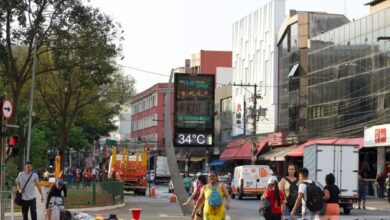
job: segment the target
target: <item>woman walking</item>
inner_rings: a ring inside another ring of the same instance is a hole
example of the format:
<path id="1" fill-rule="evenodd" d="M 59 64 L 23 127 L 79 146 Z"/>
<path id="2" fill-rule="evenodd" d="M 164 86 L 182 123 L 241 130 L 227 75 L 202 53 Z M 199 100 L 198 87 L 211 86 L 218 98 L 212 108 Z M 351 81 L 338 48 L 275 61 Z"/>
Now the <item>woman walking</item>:
<path id="1" fill-rule="evenodd" d="M 288 167 L 288 172 L 286 177 L 282 178 L 279 184 L 279 187 L 281 191 L 285 194 L 286 198 L 286 200 L 284 208 L 284 214 L 286 219 L 289 219 L 290 214 L 295 204 L 295 202 L 298 196 L 298 185 L 299 180 L 297 177 L 297 170 L 295 165 L 293 164 L 289 164 Z"/>
<path id="2" fill-rule="evenodd" d="M 330 173 L 330 174 L 326 175 L 325 179 L 326 185 L 324 188 L 324 200 L 326 204 L 325 209 L 325 220 L 338 220 L 339 218 L 340 209 L 339 204 L 339 196 L 340 192 L 339 188 L 335 183 L 335 179 L 334 175 Z"/>
<path id="3" fill-rule="evenodd" d="M 203 185 L 204 187 L 207 183 L 207 177 L 204 175 L 199 175 L 197 179 L 196 187 L 194 189 L 192 194 L 191 195 L 185 203 L 183 203 L 183 206 L 187 206 L 191 201 L 192 200 L 196 203 L 198 200 L 200 196 Z M 202 205 L 200 209 L 196 211 L 196 215 L 194 218 L 194 220 L 202 220 L 203 218 L 203 207 Z"/>
<path id="4" fill-rule="evenodd" d="M 216 172 L 210 172 L 208 175 L 209 183 L 203 187 L 199 198 L 192 213 L 192 218 L 194 218 L 196 214 L 196 211 L 200 208 L 202 204 L 204 204 L 203 213 L 203 220 L 225 220 L 225 208 L 229 210 L 231 199 L 227 189 L 225 185 L 218 183 L 218 178 Z M 226 199 L 226 202 L 223 201 Z"/>
<path id="5" fill-rule="evenodd" d="M 271 214 L 270 214 L 268 219 L 266 220 L 281 220 L 284 207 L 285 196 L 283 192 L 279 190 L 278 181 L 276 177 L 277 176 L 271 176 L 268 181 L 268 185 L 267 189 L 263 195 L 262 200 L 267 200 L 268 198 L 271 209 Z"/>

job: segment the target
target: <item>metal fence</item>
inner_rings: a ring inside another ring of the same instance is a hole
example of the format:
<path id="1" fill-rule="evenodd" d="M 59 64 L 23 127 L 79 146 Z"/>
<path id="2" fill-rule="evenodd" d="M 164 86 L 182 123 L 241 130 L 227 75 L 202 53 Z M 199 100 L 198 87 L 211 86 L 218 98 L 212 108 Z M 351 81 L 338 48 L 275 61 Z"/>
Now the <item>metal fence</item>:
<path id="1" fill-rule="evenodd" d="M 68 197 L 67 208 L 78 208 L 92 206 L 90 205 L 97 206 L 113 205 L 123 203 L 124 199 L 123 186 L 124 186 L 123 182 L 112 180 L 106 180 L 104 181 L 84 181 L 74 184 L 67 184 L 68 188 Z"/>
<path id="2" fill-rule="evenodd" d="M 14 196 L 12 192 L 10 191 L 0 191 L 1 196 L 2 200 L 1 199 L 1 204 L 4 205 L 6 213 L 9 213 L 11 220 L 14 220 L 14 212 L 15 214 L 14 205 Z M 4 213 L 0 213 L 1 218 L 6 214 Z"/>

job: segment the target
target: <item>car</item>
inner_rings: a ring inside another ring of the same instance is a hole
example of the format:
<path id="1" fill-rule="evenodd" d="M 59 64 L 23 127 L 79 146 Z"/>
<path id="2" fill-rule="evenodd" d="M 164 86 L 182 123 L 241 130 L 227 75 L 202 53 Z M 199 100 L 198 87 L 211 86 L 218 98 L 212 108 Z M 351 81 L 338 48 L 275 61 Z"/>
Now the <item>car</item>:
<path id="1" fill-rule="evenodd" d="M 229 176 L 225 175 L 226 176 L 220 176 L 219 175 L 218 180 L 220 183 L 224 183 L 226 186 L 229 193 L 230 195 L 232 191 L 231 184 L 231 178 L 230 180 Z"/>

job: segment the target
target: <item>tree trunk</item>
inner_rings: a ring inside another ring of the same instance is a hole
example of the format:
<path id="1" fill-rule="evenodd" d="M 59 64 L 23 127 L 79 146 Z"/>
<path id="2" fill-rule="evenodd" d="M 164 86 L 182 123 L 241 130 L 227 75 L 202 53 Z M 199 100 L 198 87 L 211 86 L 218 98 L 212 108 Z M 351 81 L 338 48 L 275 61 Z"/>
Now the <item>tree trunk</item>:
<path id="1" fill-rule="evenodd" d="M 69 129 L 66 125 L 62 125 L 61 127 L 60 136 L 60 140 L 59 153 L 61 157 L 61 170 L 65 169 L 64 168 L 64 165 L 65 153 L 68 142 L 68 137 Z"/>

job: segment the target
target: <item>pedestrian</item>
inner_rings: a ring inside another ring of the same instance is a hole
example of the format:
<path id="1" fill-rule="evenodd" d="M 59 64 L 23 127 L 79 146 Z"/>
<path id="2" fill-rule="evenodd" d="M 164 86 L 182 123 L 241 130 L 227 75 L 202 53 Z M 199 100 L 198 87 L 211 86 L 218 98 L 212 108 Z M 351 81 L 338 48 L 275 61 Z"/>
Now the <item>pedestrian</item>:
<path id="1" fill-rule="evenodd" d="M 295 204 L 295 202 L 298 196 L 298 184 L 299 180 L 297 177 L 297 172 L 296 165 L 294 164 L 289 164 L 288 167 L 287 176 L 283 177 L 279 183 L 279 187 L 282 191 L 286 197 L 284 209 L 284 213 L 285 219 L 289 219 L 289 216 Z"/>
<path id="2" fill-rule="evenodd" d="M 36 201 L 36 197 L 34 188 L 34 184 L 36 186 L 41 196 L 41 201 L 43 204 L 44 200 L 44 199 L 41 188 L 39 184 L 39 179 L 37 174 L 32 172 L 32 167 L 33 167 L 31 162 L 27 161 L 25 164 L 25 170 L 19 173 L 16 179 L 17 186 L 17 190 L 22 194 L 22 210 L 23 220 L 28 220 L 28 212 L 30 208 L 31 218 L 33 220 L 37 220 Z"/>
<path id="3" fill-rule="evenodd" d="M 48 220 L 53 220 L 51 219 L 52 215 L 52 210 L 51 208 L 56 205 L 57 205 L 61 206 L 59 210 L 63 212 L 65 209 L 64 210 L 64 205 L 67 200 L 67 188 L 62 179 L 58 179 L 54 185 L 49 190 L 46 202 L 46 212 Z"/>
<path id="4" fill-rule="evenodd" d="M 390 173 L 387 173 L 387 177 L 385 182 L 386 182 L 387 197 L 389 204 L 390 202 Z"/>
<path id="5" fill-rule="evenodd" d="M 76 171 L 75 177 L 76 185 L 76 186 L 78 190 L 82 179 L 82 174 L 81 169 L 77 168 Z"/>
<path id="6" fill-rule="evenodd" d="M 325 209 L 325 216 L 324 220 L 338 220 L 340 211 L 339 200 L 340 191 L 338 186 L 336 185 L 335 184 L 335 179 L 334 175 L 330 173 L 330 174 L 326 175 L 325 180 L 326 185 L 324 188 L 324 200 L 326 204 Z"/>
<path id="7" fill-rule="evenodd" d="M 70 168 L 68 168 L 66 173 L 67 177 L 68 184 L 69 188 L 71 188 L 73 184 L 73 180 L 74 176 L 73 170 Z"/>
<path id="8" fill-rule="evenodd" d="M 313 181 L 308 179 L 309 171 L 305 168 L 301 168 L 299 172 L 299 178 L 301 182 L 299 185 L 298 194 L 298 196 L 294 206 L 291 212 L 292 216 L 296 214 L 300 206 L 301 206 L 302 214 L 303 219 L 311 219 L 315 218 L 316 214 L 316 210 L 310 210 L 307 206 L 308 194 L 309 194 L 308 189 L 309 185 L 313 184 Z M 310 195 L 311 198 L 314 195 Z"/>
<path id="9" fill-rule="evenodd" d="M 203 220 L 225 220 L 225 209 L 229 209 L 231 200 L 230 196 L 227 189 L 225 185 L 218 183 L 218 178 L 216 172 L 210 172 L 208 175 L 208 184 L 203 187 L 199 198 L 193 210 L 192 214 L 192 218 L 194 218 L 201 205 L 204 204 L 203 213 Z M 226 201 L 224 204 L 224 199 Z"/>
<path id="10" fill-rule="evenodd" d="M 378 173 L 377 176 L 376 180 L 377 186 L 378 187 L 377 190 L 378 197 L 383 199 L 384 198 L 385 184 L 385 177 L 381 174 L 383 173 Z"/>
<path id="11" fill-rule="evenodd" d="M 268 199 L 271 208 L 271 212 L 269 218 L 266 220 L 281 220 L 284 207 L 285 198 L 286 198 L 284 193 L 282 192 L 284 191 L 279 190 L 278 181 L 277 177 L 275 176 L 271 176 L 268 181 L 267 184 L 268 184 L 267 189 L 263 195 L 261 199 L 263 200 Z"/>
<path id="12" fill-rule="evenodd" d="M 186 202 L 182 204 L 184 205 L 182 206 L 186 206 L 193 200 L 195 204 L 198 200 L 202 190 L 203 186 L 207 185 L 207 177 L 204 175 L 199 175 L 197 179 L 197 184 L 193 191 L 193 192 Z M 203 218 L 203 207 L 202 205 L 200 209 L 196 211 L 196 215 L 193 220 L 202 220 Z"/>
<path id="13" fill-rule="evenodd" d="M 367 188 L 367 183 L 362 177 L 362 175 L 359 175 L 358 186 L 358 209 L 361 209 L 361 201 L 363 201 L 363 209 L 366 209 L 365 204 L 366 204 Z"/>
<path id="14" fill-rule="evenodd" d="M 186 172 L 184 175 L 183 180 L 185 189 L 188 195 L 189 194 L 190 194 L 191 183 L 191 179 L 189 178 L 189 174 Z"/>

